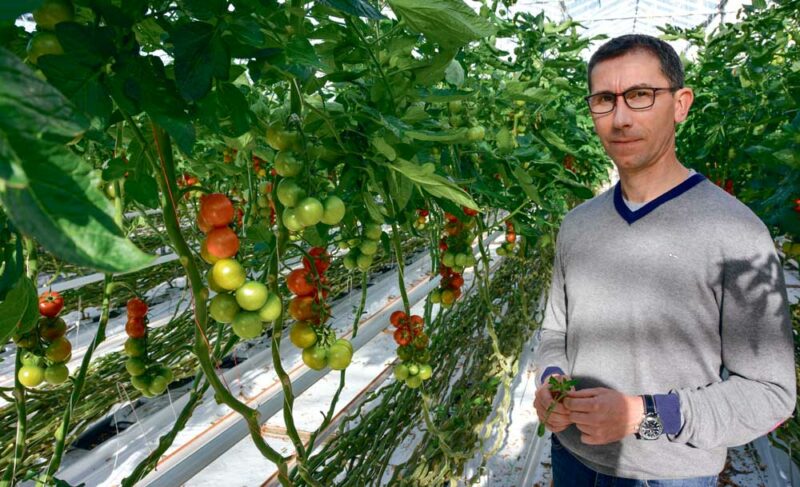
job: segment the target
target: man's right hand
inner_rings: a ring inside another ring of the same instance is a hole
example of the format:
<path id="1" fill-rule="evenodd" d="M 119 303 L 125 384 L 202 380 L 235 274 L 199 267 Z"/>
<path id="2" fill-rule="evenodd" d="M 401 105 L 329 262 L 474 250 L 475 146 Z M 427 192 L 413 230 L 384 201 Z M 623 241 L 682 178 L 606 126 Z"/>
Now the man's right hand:
<path id="1" fill-rule="evenodd" d="M 540 422 L 544 422 L 544 420 L 547 415 L 547 409 L 553 401 L 553 398 L 550 390 L 549 377 L 554 377 L 562 380 L 569 379 L 567 375 L 551 374 L 537 390 L 535 396 L 534 405 Z M 563 431 L 572 423 L 569 419 L 569 412 L 562 403 L 558 403 L 550 414 L 545 425 L 548 430 L 555 433 Z"/>

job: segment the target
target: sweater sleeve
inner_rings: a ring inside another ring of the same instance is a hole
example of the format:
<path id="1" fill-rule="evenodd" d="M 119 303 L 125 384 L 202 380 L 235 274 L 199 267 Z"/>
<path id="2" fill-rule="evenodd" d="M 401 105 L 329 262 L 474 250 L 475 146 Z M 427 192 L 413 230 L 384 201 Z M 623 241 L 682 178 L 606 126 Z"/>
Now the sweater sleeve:
<path id="1" fill-rule="evenodd" d="M 734 242 L 727 249 L 721 274 L 720 325 L 722 363 L 729 373 L 728 378 L 702 387 L 677 389 L 684 426 L 676 436 L 667 436 L 671 441 L 684 443 L 703 449 L 743 445 L 768 432 L 792 414 L 796 399 L 795 371 L 791 322 L 782 266 L 774 248 L 774 244 L 765 226 L 759 222 L 757 229 L 752 228 L 737 235 Z"/>
<path id="2" fill-rule="evenodd" d="M 562 249 L 559 238 L 557 242 L 550 289 L 543 320 L 539 333 L 539 342 L 534 355 L 534 362 L 540 375 L 540 382 L 546 378 L 543 372 L 561 372 L 569 370 L 566 351 L 567 311 L 567 302 L 564 271 L 562 264 Z"/>

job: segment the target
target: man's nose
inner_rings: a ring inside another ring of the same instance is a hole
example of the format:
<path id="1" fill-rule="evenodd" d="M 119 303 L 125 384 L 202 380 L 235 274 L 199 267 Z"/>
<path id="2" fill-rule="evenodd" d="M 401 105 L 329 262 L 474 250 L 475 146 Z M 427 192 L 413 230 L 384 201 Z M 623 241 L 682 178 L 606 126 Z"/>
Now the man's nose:
<path id="1" fill-rule="evenodd" d="M 617 98 L 613 115 L 613 124 L 614 128 L 621 129 L 632 125 L 632 112 L 625 102 L 622 93 L 616 97 Z"/>

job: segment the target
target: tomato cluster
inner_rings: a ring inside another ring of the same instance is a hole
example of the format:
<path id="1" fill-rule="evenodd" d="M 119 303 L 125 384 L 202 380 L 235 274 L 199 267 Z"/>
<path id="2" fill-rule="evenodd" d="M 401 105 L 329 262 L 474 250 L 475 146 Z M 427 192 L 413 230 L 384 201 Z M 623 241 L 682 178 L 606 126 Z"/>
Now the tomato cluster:
<path id="1" fill-rule="evenodd" d="M 340 243 L 340 247 L 351 249 L 343 259 L 343 265 L 348 270 L 353 270 L 357 268 L 364 272 L 368 271 L 374 260 L 375 255 L 379 249 L 381 236 L 383 232 L 380 223 L 372 222 L 362 224 L 362 238 L 354 238 Z"/>
<path id="2" fill-rule="evenodd" d="M 326 322 L 330 315 L 330 310 L 325 300 L 328 294 L 327 280 L 325 274 L 330 265 L 330 256 L 324 247 L 315 247 L 309 250 L 309 257 L 303 257 L 303 268 L 293 270 L 286 278 L 287 287 L 294 296 L 289 304 L 289 313 L 296 320 L 290 331 L 290 339 L 293 344 L 303 350 L 302 357 L 305 364 L 315 370 L 320 370 L 328 366 L 335 370 L 343 370 L 351 363 L 353 352 L 352 344 L 347 339 L 337 339 L 333 330 Z"/>
<path id="3" fill-rule="evenodd" d="M 428 347 L 430 340 L 424 329 L 424 319 L 418 315 L 408 315 L 402 311 L 394 311 L 390 318 L 391 324 L 395 327 L 394 336 L 395 341 L 398 345 L 397 354 L 402 362 L 395 367 L 394 372 L 396 378 L 405 382 L 408 387 L 414 389 L 420 386 L 424 380 L 430 379 L 432 372 L 432 368 L 429 363 L 431 358 Z"/>
<path id="4" fill-rule="evenodd" d="M 153 360 L 148 354 L 147 339 L 147 319 L 148 305 L 142 300 L 134 296 L 127 303 L 127 315 L 126 332 L 129 338 L 125 342 L 124 348 L 125 354 L 129 357 L 124 366 L 131 377 L 131 384 L 146 397 L 153 397 L 164 393 L 173 379 L 173 374 L 170 368 Z"/>
<path id="5" fill-rule="evenodd" d="M 257 155 L 252 155 L 253 171 L 257 177 L 262 178 L 267 176 L 266 166 L 266 162 Z"/>
<path id="6" fill-rule="evenodd" d="M 503 256 L 512 255 L 515 248 L 517 236 L 515 232 L 513 222 L 507 219 L 506 224 L 506 230 L 505 241 L 497 250 L 497 255 Z"/>
<path id="7" fill-rule="evenodd" d="M 274 161 L 274 167 L 276 174 L 282 178 L 276 188 L 276 197 L 285 208 L 282 215 L 282 223 L 291 232 L 300 232 L 305 228 L 321 223 L 332 226 L 339 224 L 346 212 L 345 204 L 340 198 L 331 194 L 321 201 L 315 197 L 308 194 L 308 189 L 301 186 L 299 177 L 304 168 L 304 162 L 293 152 L 297 145 L 296 134 L 276 129 L 271 127 L 267 132 L 267 141 L 270 146 L 277 151 Z"/>
<path id="8" fill-rule="evenodd" d="M 63 299 L 58 292 L 47 291 L 40 296 L 38 305 L 40 317 L 34 330 L 24 334 L 14 336 L 14 341 L 20 348 L 22 366 L 19 370 L 17 376 L 20 383 L 27 388 L 34 388 L 45 382 L 52 385 L 62 384 L 67 380 L 69 373 L 66 363 L 71 359 L 72 344 L 65 336 L 67 326 L 63 319 L 58 317 L 64 306 Z"/>
<path id="9" fill-rule="evenodd" d="M 433 303 L 449 308 L 461 296 L 464 280 L 461 274 L 465 268 L 474 266 L 477 262 L 472 251 L 472 246 L 475 236 L 474 230 L 477 225 L 476 217 L 478 212 L 469 208 L 463 208 L 466 218 L 462 221 L 450 213 L 445 213 L 446 223 L 444 229 L 446 235 L 441 238 L 439 245 L 441 256 L 440 273 L 441 277 L 440 286 L 432 292 L 430 298 Z"/>
<path id="10" fill-rule="evenodd" d="M 198 228 L 207 235 L 201 243 L 201 256 L 208 264 L 215 264 L 218 260 L 231 258 L 238 252 L 240 243 L 237 235 L 229 225 L 233 222 L 235 215 L 235 209 L 230 199 L 225 195 L 218 193 L 203 195 L 200 201 L 200 210 L 197 217 Z"/>
<path id="11" fill-rule="evenodd" d="M 412 225 L 415 230 L 421 231 L 425 229 L 428 221 L 429 210 L 425 209 L 418 209 L 417 212 L 418 217 L 417 218 Z"/>

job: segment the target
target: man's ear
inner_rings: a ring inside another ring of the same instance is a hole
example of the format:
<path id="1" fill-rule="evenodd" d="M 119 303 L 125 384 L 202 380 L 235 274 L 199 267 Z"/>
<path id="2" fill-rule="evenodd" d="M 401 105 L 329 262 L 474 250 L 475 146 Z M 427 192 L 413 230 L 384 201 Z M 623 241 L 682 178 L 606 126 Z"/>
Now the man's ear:
<path id="1" fill-rule="evenodd" d="M 684 87 L 676 91 L 674 97 L 674 119 L 675 123 L 681 123 L 687 118 L 689 110 L 693 102 L 694 98 L 693 92 L 691 88 Z"/>

